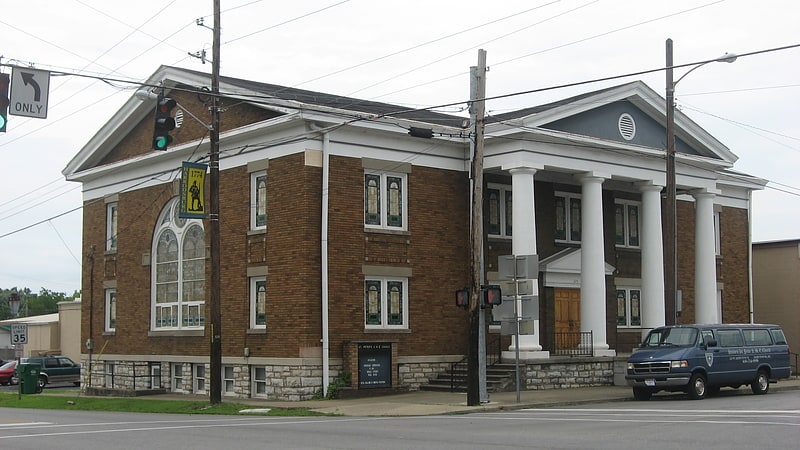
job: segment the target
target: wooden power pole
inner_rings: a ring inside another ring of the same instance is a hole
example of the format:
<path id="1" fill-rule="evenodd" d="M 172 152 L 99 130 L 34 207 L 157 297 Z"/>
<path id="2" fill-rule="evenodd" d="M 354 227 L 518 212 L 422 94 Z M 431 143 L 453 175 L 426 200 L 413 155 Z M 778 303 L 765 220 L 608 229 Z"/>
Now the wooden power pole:
<path id="1" fill-rule="evenodd" d="M 209 312 L 211 316 L 210 345 L 210 403 L 215 404 L 220 403 L 222 398 L 222 382 L 221 303 L 220 253 L 219 194 L 219 130 L 220 126 L 219 97 L 220 47 L 220 0 L 214 0 L 214 21 L 212 51 L 212 75 L 211 86 L 212 96 L 211 115 L 212 121 L 210 133 L 210 194 L 209 233 L 211 264 L 211 272 L 209 285 Z"/>
<path id="2" fill-rule="evenodd" d="M 472 178 L 473 176 L 470 238 L 471 248 L 471 275 L 469 313 L 468 366 L 467 383 L 467 405 L 472 406 L 480 405 L 479 358 L 479 343 L 481 304 L 481 284 L 483 233 L 483 158 L 484 136 L 486 52 L 486 50 L 480 49 L 478 55 L 478 64 L 476 74 L 476 91 L 473 106 L 475 110 L 474 152 L 472 164 Z"/>

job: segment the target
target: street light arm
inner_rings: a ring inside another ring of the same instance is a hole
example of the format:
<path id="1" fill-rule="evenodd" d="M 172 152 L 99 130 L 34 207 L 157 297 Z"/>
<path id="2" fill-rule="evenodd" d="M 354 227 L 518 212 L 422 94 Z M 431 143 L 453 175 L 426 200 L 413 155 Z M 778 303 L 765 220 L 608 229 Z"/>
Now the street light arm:
<path id="1" fill-rule="evenodd" d="M 731 63 L 735 62 L 738 57 L 735 53 L 727 53 L 715 59 L 703 62 L 693 67 L 676 80 L 673 84 L 673 88 L 684 78 L 692 72 L 697 69 L 709 63 L 714 62 L 720 62 Z"/>

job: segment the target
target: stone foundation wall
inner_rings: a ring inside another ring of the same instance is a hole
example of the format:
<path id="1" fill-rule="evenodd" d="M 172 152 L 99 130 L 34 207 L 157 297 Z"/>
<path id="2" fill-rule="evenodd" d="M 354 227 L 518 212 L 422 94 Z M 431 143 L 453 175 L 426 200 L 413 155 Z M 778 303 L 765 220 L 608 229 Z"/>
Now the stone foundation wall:
<path id="1" fill-rule="evenodd" d="M 399 385 L 407 388 L 410 390 L 419 390 L 421 385 L 428 383 L 430 379 L 436 378 L 438 374 L 449 370 L 451 362 L 423 362 L 421 363 L 411 363 L 401 364 L 398 369 L 399 373 Z"/>
<path id="2" fill-rule="evenodd" d="M 526 362 L 524 368 L 524 379 L 527 390 L 561 389 L 596 386 L 614 385 L 614 358 L 595 359 L 591 358 L 582 358 L 580 359 L 550 360 L 540 363 L 534 363 Z"/>

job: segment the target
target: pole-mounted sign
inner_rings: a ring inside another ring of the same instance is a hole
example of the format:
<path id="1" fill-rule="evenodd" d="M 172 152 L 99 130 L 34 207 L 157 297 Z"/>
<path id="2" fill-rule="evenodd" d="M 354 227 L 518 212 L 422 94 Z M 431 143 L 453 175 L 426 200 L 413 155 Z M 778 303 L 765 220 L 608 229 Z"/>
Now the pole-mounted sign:
<path id="1" fill-rule="evenodd" d="M 11 91 L 9 107 L 9 114 L 13 115 L 45 119 L 47 117 L 50 71 L 14 67 L 12 73 Z"/>

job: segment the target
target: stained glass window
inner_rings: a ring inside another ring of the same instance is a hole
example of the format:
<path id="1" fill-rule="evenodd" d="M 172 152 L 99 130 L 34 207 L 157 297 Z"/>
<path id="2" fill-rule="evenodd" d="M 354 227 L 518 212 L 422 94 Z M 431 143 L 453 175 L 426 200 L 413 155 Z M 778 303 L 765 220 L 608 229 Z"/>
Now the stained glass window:
<path id="1" fill-rule="evenodd" d="M 406 225 L 405 221 L 407 196 L 406 189 L 406 176 L 402 174 L 365 173 L 364 196 L 364 222 L 366 226 L 373 228 L 396 229 L 404 229 Z"/>
<path id="2" fill-rule="evenodd" d="M 407 328 L 408 315 L 407 310 L 407 279 L 371 277 L 365 280 L 365 327 L 370 328 Z"/>
<path id="3" fill-rule="evenodd" d="M 153 253 L 153 325 L 156 329 L 163 328 L 199 328 L 204 326 L 205 276 L 205 244 L 202 220 L 178 218 L 177 212 L 179 204 L 176 196 L 164 207 L 157 223 Z"/>

